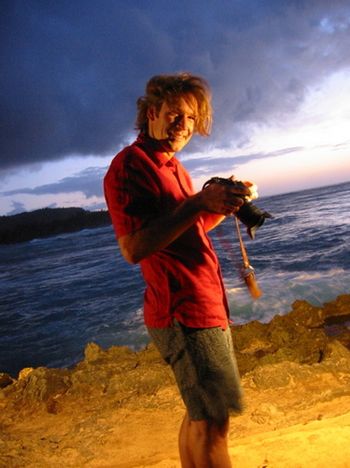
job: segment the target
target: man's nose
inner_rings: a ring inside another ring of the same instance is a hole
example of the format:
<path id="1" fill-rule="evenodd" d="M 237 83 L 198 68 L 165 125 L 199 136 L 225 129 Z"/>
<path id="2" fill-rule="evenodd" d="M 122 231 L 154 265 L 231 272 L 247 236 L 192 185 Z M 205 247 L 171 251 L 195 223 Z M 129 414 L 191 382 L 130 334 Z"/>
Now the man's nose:
<path id="1" fill-rule="evenodd" d="M 182 115 L 181 115 L 176 119 L 175 125 L 176 123 L 176 128 L 182 129 L 182 130 L 186 129 L 187 123 L 187 121 L 186 116 Z"/>

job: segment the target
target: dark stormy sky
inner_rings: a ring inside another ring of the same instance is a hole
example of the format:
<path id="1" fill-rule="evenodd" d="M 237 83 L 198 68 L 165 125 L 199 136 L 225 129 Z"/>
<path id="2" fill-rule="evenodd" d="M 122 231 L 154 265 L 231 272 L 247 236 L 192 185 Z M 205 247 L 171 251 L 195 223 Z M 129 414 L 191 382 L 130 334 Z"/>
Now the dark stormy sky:
<path id="1" fill-rule="evenodd" d="M 178 0 L 174 2 L 163 0 L 53 0 L 2 0 L 0 8 L 1 90 L 0 214 L 10 214 L 47 206 L 82 206 L 89 209 L 104 208 L 101 181 L 109 161 L 120 148 L 134 139 L 135 100 L 143 94 L 145 82 L 154 74 L 188 71 L 204 76 L 212 87 L 215 117 L 212 135 L 208 138 L 195 137 L 180 157 L 198 185 L 211 176 L 235 174 L 240 177 L 257 181 L 261 196 L 350 180 L 350 149 L 350 2 L 343 0 L 235 0 Z"/>

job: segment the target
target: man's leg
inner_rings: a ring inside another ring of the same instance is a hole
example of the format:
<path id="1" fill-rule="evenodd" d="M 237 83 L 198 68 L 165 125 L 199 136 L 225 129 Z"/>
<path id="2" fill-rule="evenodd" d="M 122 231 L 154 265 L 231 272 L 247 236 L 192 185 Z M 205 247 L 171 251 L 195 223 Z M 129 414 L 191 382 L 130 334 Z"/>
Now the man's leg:
<path id="1" fill-rule="evenodd" d="M 188 439 L 189 431 L 189 424 L 190 420 L 187 412 L 186 413 L 184 419 L 183 419 L 179 434 L 179 449 L 181 464 L 182 468 L 195 468 L 192 458 Z"/>
<path id="2" fill-rule="evenodd" d="M 175 321 L 173 326 L 164 329 L 148 328 L 151 337 L 158 348 L 164 360 L 172 366 L 180 392 L 188 412 L 185 417 L 181 426 L 179 437 L 179 443 L 180 455 L 183 468 L 231 468 L 228 454 L 227 439 L 229 423 L 228 416 L 229 409 L 241 410 L 241 390 L 238 372 L 232 345 L 231 333 L 229 327 L 224 331 L 219 327 L 200 329 L 189 328 Z M 224 421 L 221 425 L 213 421 Z"/>
<path id="3" fill-rule="evenodd" d="M 202 420 L 200 421 L 191 421 L 186 413 L 180 430 L 179 443 L 181 463 L 183 468 L 231 468 L 231 463 L 229 458 L 227 441 L 229 425 L 228 418 L 224 423 L 220 424 L 213 421 Z"/>

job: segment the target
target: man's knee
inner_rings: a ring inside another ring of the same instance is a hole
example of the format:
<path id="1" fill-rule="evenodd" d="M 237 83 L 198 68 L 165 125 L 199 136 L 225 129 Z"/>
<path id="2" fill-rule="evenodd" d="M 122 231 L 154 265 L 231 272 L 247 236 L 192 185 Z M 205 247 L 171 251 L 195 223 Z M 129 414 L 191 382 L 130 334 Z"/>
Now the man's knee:
<path id="1" fill-rule="evenodd" d="M 229 427 L 229 419 L 222 422 L 218 422 L 211 420 L 189 421 L 189 428 L 192 436 L 197 442 L 202 443 L 208 445 L 214 445 L 226 441 L 228 433 Z"/>

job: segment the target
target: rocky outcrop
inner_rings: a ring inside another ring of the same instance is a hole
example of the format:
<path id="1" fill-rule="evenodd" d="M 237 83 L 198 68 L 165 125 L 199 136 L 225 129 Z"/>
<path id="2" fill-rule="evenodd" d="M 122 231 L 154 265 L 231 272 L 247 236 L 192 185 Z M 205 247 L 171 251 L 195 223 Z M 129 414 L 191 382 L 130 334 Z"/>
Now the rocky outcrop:
<path id="1" fill-rule="evenodd" d="M 3 398 L 25 404 L 46 403 L 49 411 L 59 411 L 59 401 L 66 395 L 78 398 L 95 392 L 106 397 L 112 397 L 120 404 L 139 395 L 153 394 L 163 387 L 174 383 L 173 376 L 169 369 L 163 362 L 152 343 L 140 352 L 135 352 L 126 347 L 114 347 L 104 350 L 92 342 L 86 346 L 84 360 L 71 369 L 52 369 L 42 368 L 22 370 L 17 381 L 4 373 L 0 377 L 0 385 L 3 389 Z M 265 324 L 255 321 L 232 328 L 232 334 L 239 368 L 242 376 L 264 366 L 285 362 L 310 365 L 322 363 L 331 358 L 336 369 L 341 363 L 343 369 L 350 373 L 350 295 L 344 295 L 321 307 L 315 307 L 305 301 L 297 301 L 293 304 L 291 312 L 283 316 L 275 316 L 269 323 Z"/>
<path id="2" fill-rule="evenodd" d="M 39 368 L 22 370 L 16 380 L 5 374 L 0 375 L 0 466 L 61 466 L 63 458 L 67 466 L 120 466 L 126 468 L 156 465 L 158 451 L 177 457 L 177 430 L 183 414 L 183 406 L 171 372 L 152 345 L 139 352 L 134 352 L 125 347 L 112 347 L 105 351 L 93 342 L 86 346 L 84 360 L 71 369 L 55 369 Z M 305 301 L 295 301 L 289 314 L 274 317 L 269 323 L 252 322 L 232 329 L 238 364 L 241 372 L 246 408 L 242 415 L 236 416 L 229 437 L 235 441 L 256 434 L 348 414 L 350 410 L 350 295 L 343 295 L 321 307 L 315 307 Z M 144 461 L 144 453 L 152 454 L 149 465 Z M 158 466 L 180 466 L 176 463 Z M 119 462 L 113 464 L 110 457 Z"/>
<path id="3" fill-rule="evenodd" d="M 235 326 L 233 330 L 233 336 L 239 368 L 242 374 L 252 370 L 258 366 L 286 361 L 297 362 L 303 364 L 321 363 L 332 351 L 331 343 L 336 340 L 346 348 L 350 349 L 350 295 L 341 295 L 336 300 L 326 304 L 322 307 L 316 307 L 305 301 L 298 300 L 293 303 L 291 312 L 283 316 L 277 315 L 269 323 L 265 324 L 255 321 L 239 326 Z"/>

